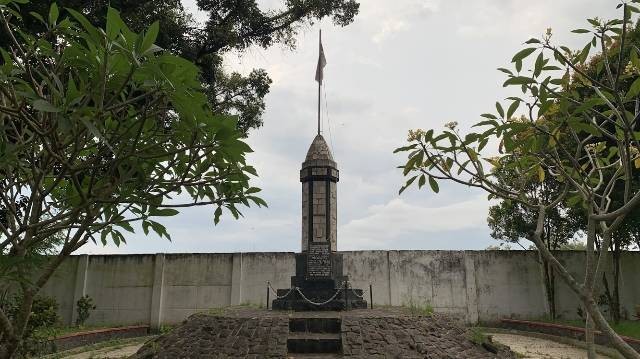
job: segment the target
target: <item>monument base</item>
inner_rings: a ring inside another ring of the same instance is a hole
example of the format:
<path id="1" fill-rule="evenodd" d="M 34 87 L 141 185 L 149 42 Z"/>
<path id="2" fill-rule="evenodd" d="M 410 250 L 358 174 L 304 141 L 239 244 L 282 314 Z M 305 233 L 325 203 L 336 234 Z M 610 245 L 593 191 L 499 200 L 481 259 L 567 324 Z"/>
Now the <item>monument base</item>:
<path id="1" fill-rule="evenodd" d="M 348 277 L 343 275 L 342 266 L 342 254 L 330 253 L 331 269 L 328 276 L 318 277 L 308 276 L 307 263 L 307 253 L 298 253 L 296 257 L 296 275 L 291 277 L 291 289 L 277 289 L 277 297 L 272 303 L 272 309 L 277 310 L 314 311 L 320 310 L 337 311 L 351 309 L 367 309 L 367 303 L 363 298 L 363 290 L 350 288 L 350 284 L 346 290 L 344 285 L 348 283 Z"/>

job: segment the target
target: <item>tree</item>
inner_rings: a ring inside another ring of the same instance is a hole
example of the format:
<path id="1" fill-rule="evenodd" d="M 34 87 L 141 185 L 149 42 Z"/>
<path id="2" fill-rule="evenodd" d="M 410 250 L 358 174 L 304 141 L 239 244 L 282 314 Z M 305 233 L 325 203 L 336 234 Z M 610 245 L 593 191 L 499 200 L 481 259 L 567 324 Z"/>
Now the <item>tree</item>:
<path id="1" fill-rule="evenodd" d="M 58 0 L 64 14 L 64 8 L 76 9 L 85 15 L 94 26 L 105 27 L 107 10 L 110 5 L 119 10 L 124 21 L 134 32 L 140 32 L 158 20 L 161 30 L 156 41 L 157 45 L 197 64 L 201 71 L 201 79 L 214 112 L 219 114 L 238 115 L 238 128 L 246 135 L 251 128 L 262 126 L 262 117 L 265 107 L 264 98 L 269 91 L 271 80 L 265 70 L 255 69 L 245 76 L 235 72 L 229 73 L 223 68 L 222 57 L 230 51 L 242 51 L 254 45 L 266 48 L 280 43 L 293 49 L 298 31 L 324 17 L 331 17 L 335 25 L 344 26 L 352 22 L 358 12 L 359 4 L 354 0 L 325 0 L 285 1 L 283 8 L 263 10 L 258 5 L 256 0 L 197 0 L 198 9 L 208 12 L 208 21 L 201 27 L 196 26 L 194 20 L 184 9 L 180 0 L 96 0 L 88 2 L 83 0 Z M 47 31 L 41 22 L 28 16 L 29 12 L 46 13 L 50 1 L 35 1 L 22 7 L 25 28 L 34 33 L 43 33 Z M 0 48 L 10 40 L 0 37 Z"/>
<path id="2" fill-rule="evenodd" d="M 496 102 L 496 113 L 486 113 L 467 135 L 460 132 L 455 123 L 448 123 L 446 131 L 414 130 L 409 133 L 410 144 L 395 150 L 410 152 L 402 173 L 409 177 L 401 191 L 416 182 L 420 188 L 428 182 L 432 190 L 438 192 L 438 180 L 448 180 L 486 191 L 490 197 L 517 202 L 535 211 L 536 215 L 527 237 L 536 247 L 544 259 L 552 264 L 555 271 L 577 296 L 587 312 L 586 326 L 590 357 L 594 357 L 593 342 L 593 324 L 602 331 L 618 351 L 626 358 L 640 358 L 639 354 L 615 333 L 603 315 L 594 297 L 594 287 L 608 260 L 613 234 L 630 214 L 640 206 L 640 117 L 640 50 L 635 46 L 629 46 L 627 37 L 632 17 L 639 12 L 635 1 L 620 3 L 621 17 L 610 21 L 593 18 L 588 20 L 592 28 L 572 30 L 578 34 L 589 34 L 589 39 L 583 48 L 576 51 L 553 44 L 551 29 L 541 38 L 532 38 L 512 59 L 515 69 L 499 69 L 508 76 L 503 86 L 514 86 L 523 93 L 523 97 L 510 97 L 508 107 Z M 545 218 L 565 201 L 572 206 L 581 206 L 586 224 L 586 243 L 584 275 L 581 281 L 568 272 L 543 242 Z M 511 188 L 500 183 L 491 168 L 499 167 L 487 146 L 490 140 L 498 140 L 502 155 L 513 157 L 507 167 L 519 176 L 537 179 L 542 183 L 549 175 L 562 184 L 558 194 L 550 198 L 533 197 L 523 186 Z M 584 71 L 590 58 L 602 72 L 605 79 L 599 79 Z M 518 108 L 524 105 L 526 118 L 522 121 L 511 120 Z M 524 61 L 537 52 L 529 72 L 522 72 Z M 621 189 L 620 201 L 613 201 L 612 197 L 619 185 Z M 601 238 L 600 250 L 595 252 L 596 236 Z M 593 48 L 601 52 L 589 58 Z M 631 59 L 629 64 L 622 60 L 627 56 Z"/>
<path id="3" fill-rule="evenodd" d="M 535 211 L 517 201 L 503 200 L 489 208 L 488 224 L 492 231 L 491 236 L 496 239 L 521 245 L 521 240 L 526 240 L 529 233 L 534 230 L 533 225 L 536 215 Z M 544 201 L 556 197 L 562 189 L 562 184 L 555 180 L 553 176 L 546 177 L 541 182 L 539 178 L 521 177 L 509 168 L 510 156 L 493 159 L 500 166 L 496 166 L 494 172 L 496 180 L 500 185 L 513 190 L 524 189 L 531 198 L 540 198 Z M 543 225 L 544 229 L 541 239 L 549 251 L 554 251 L 559 249 L 571 241 L 578 229 L 570 214 L 570 210 L 559 206 L 549 210 Z M 543 275 L 545 291 L 550 318 L 555 319 L 557 315 L 555 301 L 555 274 L 553 268 L 549 262 L 541 257 L 539 261 Z"/>
<path id="4" fill-rule="evenodd" d="M 27 0 L 0 0 L 0 25 L 11 43 L 0 48 L 0 207 L 0 271 L 3 287 L 13 286 L 22 299 L 16 315 L 10 317 L 0 308 L 0 358 L 13 358 L 22 344 L 36 295 L 65 258 L 89 241 L 120 244 L 126 242 L 122 231 L 133 232 L 132 222 L 139 222 L 145 234 L 153 231 L 162 237 L 170 238 L 166 229 L 154 218 L 178 214 L 180 207 L 215 206 L 214 223 L 218 222 L 225 208 L 237 219 L 240 205 L 266 205 L 255 193 L 260 190 L 250 186 L 249 181 L 255 170 L 245 162 L 245 155 L 252 150 L 242 140 L 235 118 L 213 114 L 200 80 L 198 67 L 187 60 L 163 50 L 154 44 L 159 32 L 159 23 L 155 23 L 142 33 L 133 32 L 124 23 L 116 10 L 108 8 L 105 28 L 95 27 L 79 12 L 66 8 L 69 18 L 61 19 L 58 6 L 52 5 L 45 16 L 29 14 L 43 25 L 44 33 L 32 33 L 21 27 L 19 6 Z M 39 259 L 46 261 L 34 271 L 29 259 L 37 255 L 53 236 L 61 240 L 52 255 Z"/>

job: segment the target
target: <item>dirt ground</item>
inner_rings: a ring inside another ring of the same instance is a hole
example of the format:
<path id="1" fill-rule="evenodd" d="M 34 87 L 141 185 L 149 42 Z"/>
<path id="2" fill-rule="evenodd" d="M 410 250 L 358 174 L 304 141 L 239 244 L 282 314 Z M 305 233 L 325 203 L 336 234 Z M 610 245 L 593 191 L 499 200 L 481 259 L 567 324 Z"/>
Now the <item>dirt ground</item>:
<path id="1" fill-rule="evenodd" d="M 543 339 L 521 335 L 492 333 L 488 333 L 494 341 L 510 347 L 512 351 L 522 354 L 524 358 L 545 359 L 582 359 L 587 357 L 586 351 L 569 345 Z M 599 355 L 596 358 L 609 359 L 607 356 Z"/>

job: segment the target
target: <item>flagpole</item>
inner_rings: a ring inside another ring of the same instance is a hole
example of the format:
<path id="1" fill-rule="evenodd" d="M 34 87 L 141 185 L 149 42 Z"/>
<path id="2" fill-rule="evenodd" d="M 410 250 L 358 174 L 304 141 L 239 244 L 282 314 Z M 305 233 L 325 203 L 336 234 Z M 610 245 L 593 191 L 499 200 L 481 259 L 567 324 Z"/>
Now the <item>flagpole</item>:
<path id="1" fill-rule="evenodd" d="M 322 80 L 321 78 L 318 82 L 318 105 L 317 103 L 318 111 L 318 127 L 317 132 L 319 136 L 320 134 L 320 129 L 321 117 L 320 119 L 321 113 L 321 86 Z M 321 46 L 321 28 L 319 31 L 319 46 Z"/>

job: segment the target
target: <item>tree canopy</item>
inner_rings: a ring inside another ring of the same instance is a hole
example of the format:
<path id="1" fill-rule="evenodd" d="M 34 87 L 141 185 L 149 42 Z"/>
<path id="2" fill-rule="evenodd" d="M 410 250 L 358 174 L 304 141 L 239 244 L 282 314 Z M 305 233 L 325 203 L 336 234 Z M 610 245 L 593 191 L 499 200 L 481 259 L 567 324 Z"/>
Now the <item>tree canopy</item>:
<path id="1" fill-rule="evenodd" d="M 260 190 L 250 186 L 250 178 L 257 173 L 244 159 L 251 148 L 242 141 L 243 133 L 237 130 L 237 117 L 213 113 L 199 75 L 199 67 L 188 60 L 170 53 L 155 44 L 161 27 L 157 21 L 141 32 L 131 31 L 114 8 L 108 8 L 104 28 L 94 26 L 83 14 L 70 8 L 65 9 L 66 17 L 61 17 L 61 10 L 55 3 L 42 15 L 34 12 L 26 15 L 41 23 L 43 32 L 31 32 L 22 26 L 20 6 L 25 0 L 1 0 L 0 5 L 0 25 L 10 42 L 0 47 L 0 278 L 0 291 L 11 287 L 19 292 L 22 301 L 16 315 L 10 318 L 0 307 L 0 358 L 13 357 L 24 338 L 34 298 L 63 260 L 88 241 L 119 244 L 125 242 L 124 232 L 134 232 L 133 222 L 139 222 L 145 235 L 151 231 L 170 239 L 170 233 L 156 218 L 176 215 L 182 207 L 211 205 L 213 221 L 217 223 L 224 209 L 237 218 L 240 206 L 266 205 L 256 194 Z"/>
<path id="2" fill-rule="evenodd" d="M 328 17 L 338 26 L 349 25 L 358 13 L 359 5 L 355 0 L 323 0 L 287 1 L 279 8 L 262 9 L 256 0 L 197 0 L 198 9 L 206 12 L 208 17 L 204 24 L 196 24 L 193 18 L 184 8 L 180 0 L 141 0 L 137 1 L 121 0 L 96 0 L 88 2 L 81 0 L 57 0 L 63 17 L 67 8 L 75 9 L 83 14 L 95 27 L 104 28 L 109 6 L 119 10 L 122 20 L 135 32 L 143 31 L 157 20 L 161 29 L 156 40 L 156 45 L 193 62 L 200 68 L 200 76 L 214 112 L 218 114 L 235 115 L 239 117 L 237 127 L 246 135 L 251 128 L 262 126 L 262 117 L 265 107 L 264 99 L 269 91 L 271 80 L 265 70 L 255 69 L 245 76 L 235 72 L 230 73 L 223 67 L 222 56 L 230 51 L 242 51 L 252 46 L 267 48 L 278 43 L 290 48 L 295 48 L 297 33 L 320 19 Z M 32 12 L 43 14 L 48 11 L 50 1 L 33 1 L 22 6 L 20 10 L 25 30 L 38 34 L 47 32 L 42 23 L 28 14 Z M 9 43 L 9 38 L 0 37 L 0 47 Z"/>
<path id="3" fill-rule="evenodd" d="M 618 3 L 621 17 L 611 20 L 592 18 L 587 20 L 591 28 L 574 29 L 572 33 L 589 36 L 583 48 L 574 50 L 554 43 L 551 28 L 542 37 L 527 40 L 524 47 L 511 58 L 512 68 L 499 68 L 508 77 L 502 86 L 510 86 L 521 91 L 522 95 L 510 97 L 507 103 L 496 102 L 495 111 L 481 115 L 483 119 L 474 124 L 471 131 L 463 133 L 454 122 L 448 123 L 445 131 L 420 129 L 409 131 L 409 145 L 398 148 L 396 152 L 408 152 L 408 161 L 402 166 L 404 175 L 409 176 L 401 191 L 415 183 L 421 188 L 428 182 L 433 191 L 438 192 L 438 181 L 447 180 L 483 190 L 492 198 L 511 201 L 526 207 L 536 215 L 527 220 L 528 238 L 582 302 L 589 316 L 587 323 L 588 338 L 592 338 L 592 320 L 624 357 L 635 358 L 640 356 L 613 331 L 602 314 L 594 297 L 595 280 L 600 278 L 607 262 L 613 235 L 640 204 L 640 49 L 630 41 L 631 29 L 639 11 L 634 1 Z M 545 244 L 543 240 L 545 220 L 563 203 L 581 208 L 586 230 L 586 255 L 584 280 L 580 282 L 563 266 Z M 559 189 L 549 196 L 540 196 L 526 187 L 534 180 L 543 183 L 549 176 L 559 183 Z M 499 179 L 499 170 L 503 168 L 525 181 L 511 181 L 508 186 Z M 594 252 L 597 236 L 602 238 L 599 252 Z M 591 66 L 602 76 L 594 76 L 586 70 Z M 514 117 L 519 108 L 523 108 L 524 117 Z M 496 154 L 500 157 L 509 156 L 509 161 L 496 160 Z M 498 149 L 491 148 L 488 143 L 499 143 Z"/>

